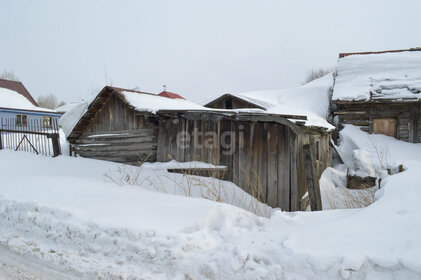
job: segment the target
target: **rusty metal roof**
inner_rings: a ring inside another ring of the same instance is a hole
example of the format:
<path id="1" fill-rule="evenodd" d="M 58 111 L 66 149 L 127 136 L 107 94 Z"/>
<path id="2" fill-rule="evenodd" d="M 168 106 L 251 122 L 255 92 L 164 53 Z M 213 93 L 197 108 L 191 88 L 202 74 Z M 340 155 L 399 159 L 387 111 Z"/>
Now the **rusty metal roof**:
<path id="1" fill-rule="evenodd" d="M 164 97 L 175 99 L 186 99 L 184 98 L 178 94 L 167 91 L 164 91 L 157 95 Z"/>

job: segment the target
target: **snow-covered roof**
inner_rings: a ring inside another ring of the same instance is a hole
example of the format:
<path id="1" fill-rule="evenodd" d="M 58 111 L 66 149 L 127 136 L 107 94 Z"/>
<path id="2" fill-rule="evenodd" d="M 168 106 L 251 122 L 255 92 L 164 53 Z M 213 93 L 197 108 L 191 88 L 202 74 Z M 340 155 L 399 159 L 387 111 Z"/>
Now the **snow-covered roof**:
<path id="1" fill-rule="evenodd" d="M 404 52 L 351 55 L 339 59 L 337 66 L 337 75 L 335 79 L 335 83 L 333 95 L 333 100 L 344 101 L 356 101 L 379 100 L 389 99 L 406 101 L 421 100 L 421 51 L 404 51 Z"/>
<path id="2" fill-rule="evenodd" d="M 81 102 L 73 104 L 73 106 L 60 117 L 59 122 L 62 127 L 63 131 L 67 137 L 71 132 L 81 118 L 88 110 L 89 105 L 92 103 L 96 96 L 97 95 L 92 95 L 87 98 L 83 99 Z"/>
<path id="3" fill-rule="evenodd" d="M 142 93 L 131 91 L 121 91 L 121 93 L 127 102 L 131 105 L 138 111 L 144 111 L 148 112 L 155 113 L 159 111 L 186 110 L 210 110 L 210 109 L 197 104 L 192 102 L 188 100 L 177 98 L 176 99 L 157 95 L 153 94 Z"/>
<path id="4" fill-rule="evenodd" d="M 319 127 L 331 130 L 335 128 L 326 121 L 327 112 L 329 104 L 329 92 L 332 86 L 333 80 L 332 75 L 330 74 L 304 86 L 287 90 L 283 90 L 245 93 L 235 95 L 241 98 L 247 99 L 259 104 L 265 110 L 252 108 L 231 110 L 208 108 L 185 99 L 163 97 L 155 94 L 136 91 L 112 87 L 105 87 L 98 95 L 94 95 L 75 105 L 60 118 L 60 123 L 67 138 L 79 122 L 88 112 L 91 107 L 106 89 L 113 90 L 119 93 L 124 100 L 137 111 L 153 113 L 173 111 L 202 111 L 231 114 L 243 113 L 258 114 L 267 114 L 280 115 L 293 123 L 300 122 L 306 126 L 311 127 Z M 289 118 L 284 115 L 305 116 L 307 120 L 301 119 Z"/>
<path id="5" fill-rule="evenodd" d="M 208 111 L 213 110 L 184 99 L 176 98 L 177 99 L 157 95 L 155 94 L 114 87 L 105 87 L 111 89 L 119 93 L 129 105 L 133 107 L 140 112 L 149 112 L 154 114 L 160 111 L 179 111 L 183 110 L 188 111 Z M 105 90 L 103 90 L 97 95 L 92 95 L 81 102 L 72 106 L 60 119 L 60 123 L 66 136 L 69 136 L 73 129 L 79 121 L 88 111 L 90 106 L 101 94 Z"/>
<path id="6" fill-rule="evenodd" d="M 56 113 L 56 111 L 54 110 L 49 109 L 36 106 L 24 96 L 17 92 L 12 90 L 0 87 L 0 108 L 16 109 L 21 110 L 28 110 L 35 111 L 52 113 Z"/>
<path id="7" fill-rule="evenodd" d="M 63 105 L 56 108 L 55 107 L 55 111 L 62 113 L 64 113 L 70 110 L 75 106 L 76 106 L 81 102 L 70 102 L 72 103 L 68 103 Z"/>
<path id="8" fill-rule="evenodd" d="M 270 114 L 298 116 L 308 117 L 304 125 L 309 126 L 328 128 L 330 130 L 335 128 L 325 120 L 328 114 L 330 95 L 333 84 L 333 75 L 330 73 L 325 76 L 302 86 L 286 89 L 259 91 L 229 94 L 256 105 L 263 110 L 251 109 L 243 109 L 240 111 L 259 111 L 263 113 Z M 302 122 L 302 119 L 288 119 L 293 122 Z M 209 103 L 208 99 L 205 103 Z"/>

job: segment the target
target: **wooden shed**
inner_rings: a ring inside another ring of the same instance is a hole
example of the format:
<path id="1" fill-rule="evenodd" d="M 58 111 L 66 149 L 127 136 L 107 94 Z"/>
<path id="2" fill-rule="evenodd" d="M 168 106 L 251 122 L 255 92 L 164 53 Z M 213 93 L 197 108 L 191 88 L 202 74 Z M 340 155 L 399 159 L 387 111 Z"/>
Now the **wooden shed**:
<path id="1" fill-rule="evenodd" d="M 325 168 L 331 164 L 330 147 L 330 134 L 327 129 L 305 126 L 306 116 L 284 116 L 277 114 L 268 114 L 261 112 L 224 110 L 207 108 L 179 98 L 175 99 L 142 92 L 111 87 L 105 87 L 89 104 L 81 117 L 69 131 L 67 138 L 76 154 L 80 156 L 131 164 L 138 164 L 145 161 L 152 162 L 156 161 L 163 162 L 173 159 L 181 162 L 190 161 L 200 161 L 228 167 L 222 178 L 233 182 L 262 201 L 273 207 L 278 207 L 288 211 L 300 210 L 301 199 L 307 191 L 306 176 L 304 169 L 303 145 L 310 144 L 314 153 L 314 164 L 317 180 Z"/>
<path id="2" fill-rule="evenodd" d="M 349 124 L 360 126 L 362 130 L 371 133 L 388 135 L 407 142 L 421 143 L 421 51 L 417 49 L 401 50 L 363 53 L 342 53 L 338 63 L 332 100 L 332 107 L 336 122 L 338 126 Z"/>

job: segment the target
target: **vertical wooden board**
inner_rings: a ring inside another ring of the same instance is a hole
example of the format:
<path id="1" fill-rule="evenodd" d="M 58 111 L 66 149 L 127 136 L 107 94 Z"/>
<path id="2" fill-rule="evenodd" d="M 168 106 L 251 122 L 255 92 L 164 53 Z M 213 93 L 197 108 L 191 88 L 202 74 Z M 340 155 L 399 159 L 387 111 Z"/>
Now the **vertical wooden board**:
<path id="1" fill-rule="evenodd" d="M 289 136 L 290 140 L 289 141 L 290 163 L 290 211 L 299 211 L 299 204 L 298 191 L 299 187 L 298 180 L 298 176 L 304 176 L 304 174 L 298 170 L 299 152 L 298 142 L 298 138 L 296 134 L 289 129 Z"/>
<path id="2" fill-rule="evenodd" d="M 304 144 L 303 147 L 304 160 L 306 180 L 310 201 L 312 211 L 318 210 L 322 210 L 322 205 L 320 191 L 319 183 L 319 179 L 317 175 L 314 167 L 315 165 L 314 152 L 311 144 Z"/>
<path id="3" fill-rule="evenodd" d="M 158 136 L 157 157 L 157 161 L 161 162 L 165 162 L 166 161 L 165 156 L 166 151 L 165 142 L 165 136 L 166 132 L 165 127 L 165 122 L 162 120 L 159 121 Z"/>
<path id="4" fill-rule="evenodd" d="M 221 131 L 221 122 L 222 121 L 218 120 L 216 126 L 216 132 L 217 144 L 215 146 L 215 156 L 216 158 L 215 165 L 221 165 L 220 160 L 220 148 L 221 148 L 220 144 L 221 138 L 220 139 Z"/>
<path id="5" fill-rule="evenodd" d="M 198 139 L 199 135 L 198 136 L 200 128 L 199 125 L 200 125 L 199 121 L 195 120 L 193 122 L 193 127 L 191 135 L 192 137 L 191 142 L 192 140 L 192 146 L 191 144 L 192 150 L 191 148 L 192 154 L 192 160 L 195 161 L 200 160 L 200 150 L 198 146 L 200 144 Z"/>
<path id="6" fill-rule="evenodd" d="M 171 125 L 171 153 L 173 158 L 178 161 L 182 161 L 181 160 L 179 157 L 177 141 L 177 137 L 178 127 L 180 123 L 178 119 L 176 118 L 172 118 L 170 125 Z"/>
<path id="7" fill-rule="evenodd" d="M 249 134 L 250 136 L 250 122 L 241 122 L 240 124 L 238 136 L 239 140 L 238 142 L 239 144 L 239 184 L 246 192 L 250 193 L 250 178 L 251 166 L 250 162 L 251 160 L 250 139 Z"/>
<path id="8" fill-rule="evenodd" d="M 266 189 L 267 187 L 266 182 L 266 178 L 267 174 L 266 171 L 267 163 L 265 159 L 267 157 L 267 153 L 266 148 L 267 148 L 266 143 L 267 142 L 265 128 L 265 123 L 259 122 L 256 125 L 256 135 L 255 135 L 258 152 L 257 157 L 257 172 L 258 186 L 257 186 L 259 193 L 262 202 L 266 203 L 267 199 L 267 193 Z"/>
<path id="9" fill-rule="evenodd" d="M 187 124 L 186 129 L 187 133 L 189 136 L 189 143 L 187 148 L 185 152 L 186 154 L 186 161 L 194 161 L 194 150 L 193 133 L 192 135 L 194 128 L 194 121 L 190 120 L 187 120 Z"/>
<path id="10" fill-rule="evenodd" d="M 209 128 L 209 121 L 207 120 L 201 120 L 201 134 L 200 143 L 202 148 L 201 155 L 201 161 L 209 163 L 209 157 L 208 159 L 209 152 L 208 148 L 209 147 L 205 146 L 206 132 L 208 132 Z"/>
<path id="11" fill-rule="evenodd" d="M 218 140 L 214 135 L 216 134 L 217 130 L 217 122 L 211 121 L 209 119 L 208 124 L 208 128 L 207 135 L 205 135 L 205 140 L 212 146 L 208 147 L 207 146 L 208 162 L 212 164 L 217 165 L 217 160 L 218 156 L 217 155 L 218 149 L 216 148 L 219 144 Z"/>
<path id="12" fill-rule="evenodd" d="M 277 195 L 278 177 L 278 168 L 277 166 L 278 160 L 277 161 L 278 153 L 277 147 L 278 147 L 277 140 L 278 142 L 277 135 L 277 124 L 273 123 L 268 123 L 267 136 L 267 147 L 268 145 L 267 154 L 267 204 L 272 207 L 278 207 Z"/>
<path id="13" fill-rule="evenodd" d="M 239 124 L 238 122 L 230 121 L 231 125 L 231 128 L 232 136 L 230 140 L 230 148 L 232 152 L 233 168 L 233 179 L 235 184 L 239 185 L 240 176 L 239 175 L 239 168 L 240 170 L 239 163 L 239 143 L 238 138 Z"/>
<path id="14" fill-rule="evenodd" d="M 258 178 L 257 174 L 258 170 L 258 144 L 256 134 L 257 136 L 257 123 L 253 121 L 250 125 L 249 149 L 250 159 L 250 163 L 249 184 L 249 188 L 250 194 L 257 198 L 259 198 L 258 193 Z"/>
<path id="15" fill-rule="evenodd" d="M 290 211 L 290 162 L 291 161 L 290 157 L 291 155 L 289 151 L 290 147 L 289 143 L 290 139 L 288 127 L 282 125 L 278 125 L 278 189 L 277 193 L 278 197 L 278 205 L 281 209 L 285 211 Z"/>
<path id="16" fill-rule="evenodd" d="M 233 175 L 232 156 L 226 154 L 227 150 L 225 146 L 224 141 L 228 141 L 230 139 L 224 139 L 227 137 L 224 137 L 225 133 L 230 130 L 230 121 L 226 119 L 224 119 L 220 121 L 220 134 L 219 138 L 220 144 L 220 164 L 227 167 L 226 177 L 225 179 L 229 181 L 233 181 Z"/>
<path id="17" fill-rule="evenodd" d="M 303 149 L 302 149 L 304 144 L 310 144 L 310 135 L 309 135 L 305 133 L 301 133 L 297 135 L 297 170 L 298 174 L 297 181 L 298 181 L 297 196 L 298 201 L 300 201 L 302 196 L 308 191 L 306 177 L 304 164 Z"/>
<path id="18" fill-rule="evenodd" d="M 177 130 L 175 133 L 175 142 L 177 149 L 177 153 L 178 161 L 183 162 L 185 161 L 184 153 L 184 149 L 179 145 L 179 141 L 177 141 L 179 136 L 179 133 L 183 133 L 182 132 L 184 128 L 184 118 L 178 118 L 179 121 L 177 125 Z"/>
<path id="19" fill-rule="evenodd" d="M 267 204 L 268 198 L 268 151 L 269 147 L 267 139 L 268 139 L 268 123 L 263 123 L 262 126 L 263 130 L 261 134 L 261 138 L 262 152 L 261 150 L 262 155 L 261 166 L 261 170 L 262 172 L 260 176 L 262 185 L 264 192 L 265 201 Z"/>
<path id="20" fill-rule="evenodd" d="M 171 160 L 170 155 L 171 157 L 171 138 L 170 123 L 170 119 L 166 119 L 165 122 L 165 128 L 167 132 L 166 134 L 165 141 L 165 161 L 167 161 Z"/>

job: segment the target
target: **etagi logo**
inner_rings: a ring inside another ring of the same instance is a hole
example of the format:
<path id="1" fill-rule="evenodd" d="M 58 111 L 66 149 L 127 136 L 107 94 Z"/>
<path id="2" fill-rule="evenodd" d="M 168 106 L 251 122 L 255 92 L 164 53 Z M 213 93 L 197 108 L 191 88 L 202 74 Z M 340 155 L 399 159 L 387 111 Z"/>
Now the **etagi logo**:
<path id="1" fill-rule="evenodd" d="M 215 149 L 220 147 L 223 155 L 233 155 L 238 147 L 240 149 L 244 147 L 244 126 L 240 125 L 237 133 L 234 131 L 225 131 L 219 135 L 214 131 L 199 131 L 198 128 L 194 128 L 192 132 L 182 131 L 177 134 L 177 147 L 181 149 L 190 149 L 192 144 L 194 149 Z"/>

